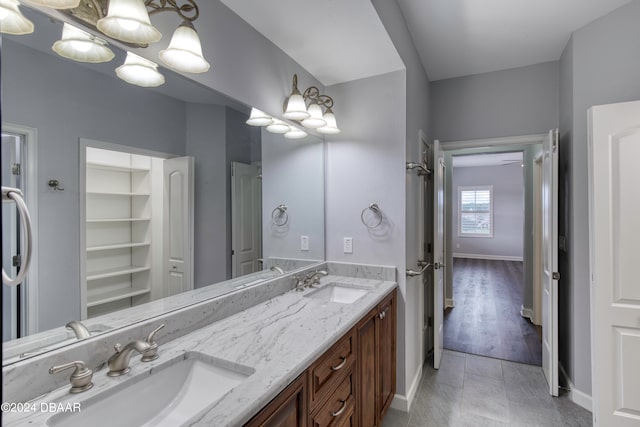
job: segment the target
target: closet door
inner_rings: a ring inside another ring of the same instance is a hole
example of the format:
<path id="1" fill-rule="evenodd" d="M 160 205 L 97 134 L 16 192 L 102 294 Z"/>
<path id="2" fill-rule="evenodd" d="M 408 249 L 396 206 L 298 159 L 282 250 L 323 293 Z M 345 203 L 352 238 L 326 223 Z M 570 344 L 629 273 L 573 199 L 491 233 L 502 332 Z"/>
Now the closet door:
<path id="1" fill-rule="evenodd" d="M 193 193 L 194 185 L 194 157 L 181 157 L 164 160 L 164 215 L 165 221 L 164 240 L 164 272 L 165 296 L 174 295 L 188 290 L 193 289 L 193 227 L 194 197 Z"/>

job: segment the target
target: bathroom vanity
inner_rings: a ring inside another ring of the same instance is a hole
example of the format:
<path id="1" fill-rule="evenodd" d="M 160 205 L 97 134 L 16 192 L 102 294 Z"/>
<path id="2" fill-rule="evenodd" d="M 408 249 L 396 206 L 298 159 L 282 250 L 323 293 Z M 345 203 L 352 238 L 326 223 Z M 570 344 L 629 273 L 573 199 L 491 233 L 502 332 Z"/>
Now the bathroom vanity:
<path id="1" fill-rule="evenodd" d="M 392 400 L 395 390 L 396 318 L 396 297 L 395 268 L 325 263 L 297 272 L 299 276 L 322 268 L 328 272 L 316 286 L 297 291 L 293 275 L 286 275 L 225 294 L 158 317 L 19 362 L 3 370 L 5 401 L 28 401 L 36 408 L 49 403 L 71 407 L 79 403 L 81 412 L 39 412 L 3 413 L 3 425 L 13 426 L 30 425 L 68 426 L 83 425 L 200 425 L 204 426 L 279 425 L 379 425 Z M 137 353 L 131 356 L 130 372 L 115 378 L 107 376 L 104 364 L 116 343 L 124 344 L 141 339 L 163 322 L 167 326 L 156 335 L 159 359 L 143 363 Z M 93 371 L 93 388 L 78 394 L 69 394 L 69 374 L 49 375 L 48 370 L 53 365 L 84 359 Z"/>

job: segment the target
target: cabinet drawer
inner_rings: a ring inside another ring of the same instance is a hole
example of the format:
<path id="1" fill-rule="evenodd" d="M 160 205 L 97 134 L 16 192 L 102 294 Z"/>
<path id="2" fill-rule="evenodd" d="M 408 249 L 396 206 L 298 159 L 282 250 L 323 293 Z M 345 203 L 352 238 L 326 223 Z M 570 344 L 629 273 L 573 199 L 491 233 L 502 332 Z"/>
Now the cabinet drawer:
<path id="1" fill-rule="evenodd" d="M 321 427 L 330 426 L 335 427 L 350 426 L 354 425 L 355 404 L 354 375 L 350 371 L 348 375 L 320 408 L 312 415 L 311 427 Z"/>
<path id="2" fill-rule="evenodd" d="M 351 369 L 355 361 L 355 355 L 354 336 L 351 331 L 347 335 L 325 353 L 310 369 L 310 406 L 313 408 L 322 402 L 325 398 Z"/>

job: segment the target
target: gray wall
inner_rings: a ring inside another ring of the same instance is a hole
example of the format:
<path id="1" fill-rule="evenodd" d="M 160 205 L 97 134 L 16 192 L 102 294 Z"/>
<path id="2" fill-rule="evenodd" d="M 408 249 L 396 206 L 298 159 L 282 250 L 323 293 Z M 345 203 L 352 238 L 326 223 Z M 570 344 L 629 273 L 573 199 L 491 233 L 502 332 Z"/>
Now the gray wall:
<path id="1" fill-rule="evenodd" d="M 453 168 L 452 179 L 453 192 L 452 215 L 453 246 L 452 250 L 454 254 L 487 256 L 491 258 L 523 258 L 524 200 L 524 168 L 517 164 L 503 166 L 463 167 Z M 493 237 L 489 238 L 469 237 L 459 237 L 459 186 L 482 186 L 488 185 L 493 186 Z"/>
<path id="2" fill-rule="evenodd" d="M 194 286 L 198 288 L 227 279 L 227 258 L 231 258 L 227 249 L 227 189 L 225 152 L 226 128 L 226 107 L 198 104 L 186 104 L 186 154 L 195 158 L 194 170 L 195 174 L 194 185 L 194 228 L 196 236 L 194 243 Z"/>
<path id="3" fill-rule="evenodd" d="M 38 129 L 38 193 L 38 266 L 41 283 L 39 287 L 40 314 L 39 329 L 46 330 L 80 317 L 79 292 L 80 261 L 79 244 L 80 221 L 79 190 L 79 138 L 86 138 L 175 154 L 184 156 L 185 104 L 157 93 L 124 84 L 115 78 L 110 79 L 96 73 L 78 73 L 78 67 L 71 62 L 27 48 L 5 39 L 2 48 L 2 64 L 3 122 L 18 124 Z M 58 179 L 65 190 L 61 192 L 52 192 L 46 184 L 49 179 Z"/>
<path id="4" fill-rule="evenodd" d="M 558 126 L 558 103 L 559 67 L 556 61 L 524 67 L 432 82 L 431 96 L 433 136 L 442 141 L 450 141 L 489 138 L 544 133 Z"/>
<path id="5" fill-rule="evenodd" d="M 572 40 L 561 58 L 562 70 L 562 84 L 560 92 L 563 100 L 563 109 L 560 115 L 564 124 L 571 126 L 570 131 L 563 132 L 563 143 L 570 146 L 562 151 L 569 154 L 570 159 L 562 164 L 564 178 L 569 177 L 569 186 L 563 189 L 563 209 L 560 220 L 567 238 L 567 254 L 563 254 L 563 269 L 568 278 L 561 278 L 560 288 L 569 287 L 568 291 L 562 291 L 561 320 L 569 326 L 562 329 L 569 346 L 561 356 L 561 362 L 577 389 L 587 394 L 591 393 L 590 322 L 590 294 L 588 273 L 589 269 L 587 151 L 587 109 L 594 105 L 613 103 L 640 99 L 640 59 L 639 50 L 640 30 L 640 0 L 636 0 L 574 32 Z"/>

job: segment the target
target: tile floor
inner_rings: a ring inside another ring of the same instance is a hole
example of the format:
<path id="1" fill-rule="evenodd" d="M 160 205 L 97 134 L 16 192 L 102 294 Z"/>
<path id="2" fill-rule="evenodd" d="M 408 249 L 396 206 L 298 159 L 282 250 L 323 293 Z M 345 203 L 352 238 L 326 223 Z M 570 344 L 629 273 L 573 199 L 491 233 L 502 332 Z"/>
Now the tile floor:
<path id="1" fill-rule="evenodd" d="M 591 413 L 570 401 L 566 395 L 556 398 L 549 396 L 547 384 L 540 367 L 485 357 L 445 350 L 439 371 L 429 367 L 425 367 L 420 386 L 409 414 L 390 408 L 381 427 L 466 427 L 521 426 L 558 427 L 562 426 L 579 427 L 592 426 Z"/>

